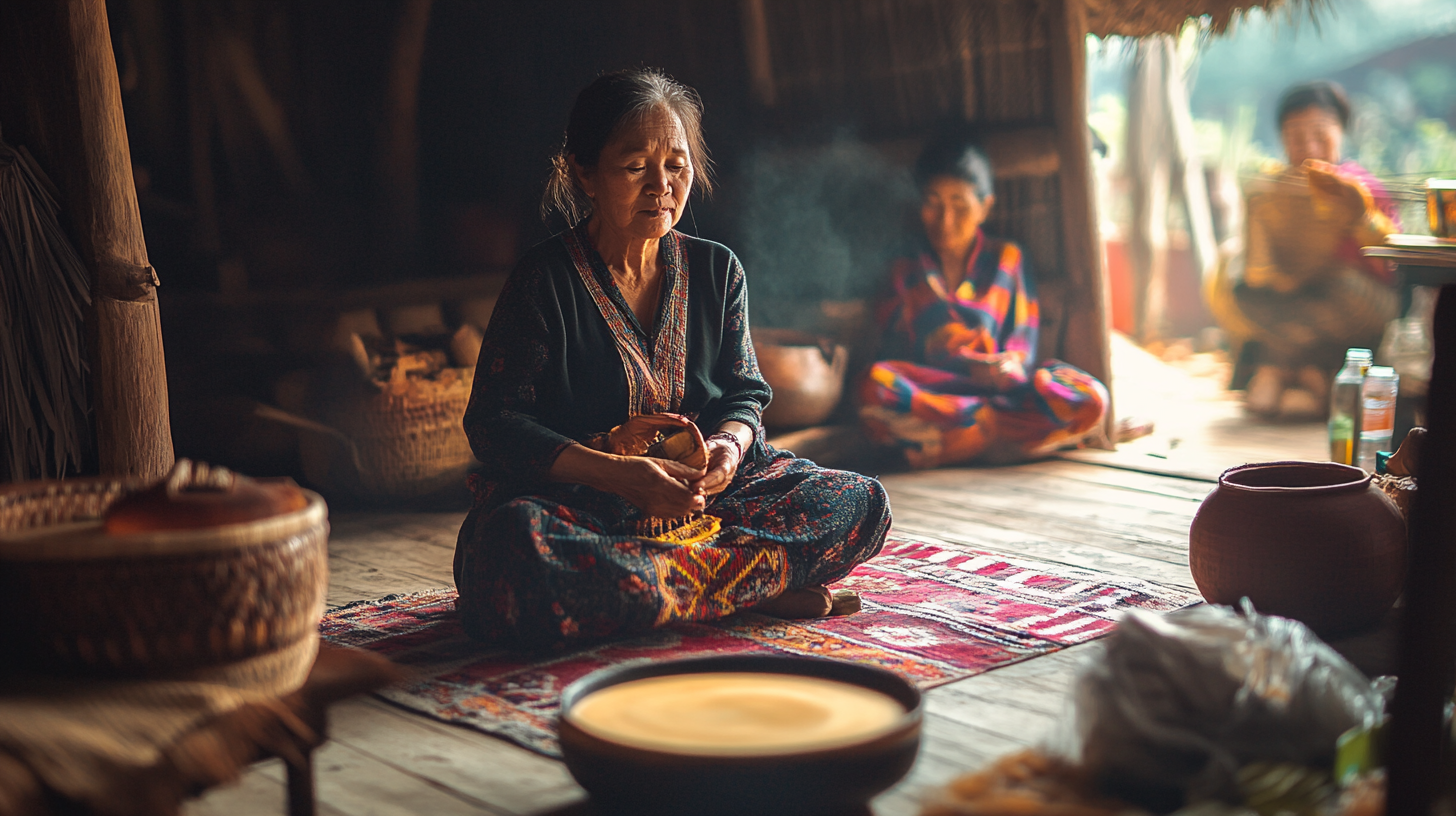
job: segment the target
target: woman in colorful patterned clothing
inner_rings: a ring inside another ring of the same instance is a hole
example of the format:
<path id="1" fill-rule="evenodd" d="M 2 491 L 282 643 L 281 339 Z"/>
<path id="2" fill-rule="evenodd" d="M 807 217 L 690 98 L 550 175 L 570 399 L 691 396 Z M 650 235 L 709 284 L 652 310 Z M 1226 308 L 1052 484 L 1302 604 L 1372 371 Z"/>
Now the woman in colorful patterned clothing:
<path id="1" fill-rule="evenodd" d="M 1246 389 L 1246 409 L 1258 416 L 1294 420 L 1322 418 L 1328 409 L 1330 382 L 1350 347 L 1377 348 L 1387 322 L 1398 316 L 1398 301 L 1388 263 L 1361 255 L 1360 247 L 1380 244 L 1398 228 L 1395 205 L 1379 181 L 1354 161 L 1341 161 L 1343 140 L 1352 110 L 1342 88 L 1331 81 L 1317 81 L 1285 90 L 1276 112 L 1288 165 L 1272 162 L 1245 186 L 1247 216 L 1242 253 L 1223 258 L 1207 290 L 1210 310 L 1229 336 L 1236 360 L 1230 389 Z"/>
<path id="2" fill-rule="evenodd" d="M 728 248 L 674 231 L 695 181 L 707 190 L 709 166 L 700 131 L 701 105 L 694 91 L 651 69 L 604 74 L 577 97 L 544 204 L 560 210 L 574 226 L 530 250 L 510 276 L 487 329 L 464 426 L 483 469 L 472 480 L 477 502 L 460 531 L 455 560 L 458 606 L 468 631 L 479 639 L 539 649 L 630 633 L 678 621 L 712 619 L 746 608 L 783 617 L 816 617 L 830 613 L 833 600 L 825 587 L 880 550 L 890 522 L 886 493 L 873 478 L 823 469 L 764 443 L 759 416 L 771 397 L 750 345 L 744 271 Z M 706 436 L 707 467 L 642 455 L 659 435 L 685 429 Z M 644 537 L 643 519 L 679 519 L 703 513 L 714 523 L 674 542 Z"/>
<path id="3" fill-rule="evenodd" d="M 1058 360 L 1037 360 L 1038 304 L 1022 252 L 1016 244 L 986 235 L 981 228 L 995 200 L 990 162 L 970 140 L 955 135 L 933 139 L 917 161 L 915 173 L 922 195 L 923 244 L 893 264 L 889 285 L 876 310 L 882 336 L 878 357 L 861 386 L 861 416 L 871 436 L 881 443 L 899 447 L 912 467 L 924 468 L 975 461 L 1002 463 L 1032 458 L 1078 441 L 1099 426 L 1109 401 L 1105 387 L 1091 375 Z"/>

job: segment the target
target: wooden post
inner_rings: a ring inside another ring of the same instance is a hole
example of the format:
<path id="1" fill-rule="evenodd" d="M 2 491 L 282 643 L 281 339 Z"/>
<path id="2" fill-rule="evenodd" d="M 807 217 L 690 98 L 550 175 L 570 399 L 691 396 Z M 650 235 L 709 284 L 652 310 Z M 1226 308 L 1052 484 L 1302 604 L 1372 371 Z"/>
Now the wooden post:
<path id="1" fill-rule="evenodd" d="M 403 7 L 397 28 L 384 96 L 385 110 L 378 170 L 383 198 L 380 209 L 381 235 L 387 243 L 383 256 L 394 266 L 413 264 L 416 260 L 419 224 L 418 155 L 417 125 L 419 86 L 432 4 L 432 0 L 408 0 Z"/>
<path id="2" fill-rule="evenodd" d="M 1456 494 L 1456 286 L 1442 286 L 1434 319 L 1435 351 L 1428 394 L 1428 431 L 1416 476 L 1418 487 L 1408 522 L 1409 557 L 1399 640 L 1398 683 L 1391 707 L 1391 720 L 1387 736 L 1389 785 L 1385 813 L 1427 816 L 1443 789 L 1442 773 L 1450 757 L 1443 757 L 1450 736 L 1443 724 L 1443 709 L 1452 697 L 1452 668 L 1456 661 L 1456 512 L 1450 498 Z"/>
<path id="3" fill-rule="evenodd" d="M 758 103 L 767 108 L 775 107 L 777 100 L 776 86 L 774 79 L 768 26 L 764 0 L 740 0 L 740 10 L 746 54 L 754 98 Z"/>
<path id="4" fill-rule="evenodd" d="M 1168 248 L 1167 214 L 1172 182 L 1172 153 L 1168 85 L 1175 70 L 1169 63 L 1174 59 L 1172 40 L 1167 34 L 1142 38 L 1137 45 L 1137 58 L 1130 89 L 1126 134 L 1126 170 L 1132 189 L 1132 220 L 1128 236 L 1128 250 L 1133 274 L 1134 336 L 1139 343 L 1146 344 L 1163 337 L 1166 329 Z"/>
<path id="5" fill-rule="evenodd" d="M 1085 39 L 1088 33 L 1085 0 L 1051 0 L 1048 39 L 1052 73 L 1052 103 L 1060 163 L 1058 174 L 1062 208 L 1063 254 L 1068 285 L 1067 322 L 1062 358 L 1100 379 L 1111 392 L 1112 382 L 1108 303 L 1091 163 L 1091 145 L 1087 120 Z M 1089 440 L 1091 447 L 1113 448 L 1115 420 L 1114 405 L 1109 404 L 1102 437 Z"/>
<path id="6" fill-rule="evenodd" d="M 173 463 L 163 351 L 154 271 L 149 265 L 136 198 L 117 73 L 103 0 L 5 0 L 0 6 L 0 121 L 10 142 L 26 145 L 59 188 L 59 199 L 67 228 L 92 276 L 93 303 L 88 329 L 99 466 L 103 474 L 161 477 Z"/>

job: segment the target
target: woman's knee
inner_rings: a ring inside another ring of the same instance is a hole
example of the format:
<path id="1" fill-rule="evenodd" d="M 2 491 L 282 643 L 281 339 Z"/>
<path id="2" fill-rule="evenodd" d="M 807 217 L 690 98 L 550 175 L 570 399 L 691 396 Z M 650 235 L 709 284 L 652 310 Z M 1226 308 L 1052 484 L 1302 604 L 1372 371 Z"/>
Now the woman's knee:
<path id="1" fill-rule="evenodd" d="M 888 494 L 883 485 L 876 479 L 856 473 L 840 472 L 847 483 L 842 489 L 842 507 L 851 508 L 855 517 L 851 520 L 845 537 L 846 543 L 855 552 L 847 553 L 856 563 L 864 561 L 878 553 L 888 532 L 892 518 Z"/>

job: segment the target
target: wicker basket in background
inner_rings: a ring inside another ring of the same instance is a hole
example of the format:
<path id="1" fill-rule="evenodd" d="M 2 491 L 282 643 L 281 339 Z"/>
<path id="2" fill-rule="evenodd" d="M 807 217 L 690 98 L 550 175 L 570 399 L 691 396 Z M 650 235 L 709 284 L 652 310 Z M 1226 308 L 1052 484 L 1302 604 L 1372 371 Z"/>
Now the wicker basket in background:
<path id="1" fill-rule="evenodd" d="M 475 461 L 461 424 L 471 391 L 474 368 L 446 368 L 433 379 L 411 378 L 379 388 L 366 387 L 325 407 L 322 424 L 300 434 L 300 453 L 306 479 L 328 492 L 338 492 L 359 498 L 385 500 L 415 498 L 463 483 L 468 469 Z"/>
<path id="2" fill-rule="evenodd" d="M 319 495 L 307 492 L 308 504 L 303 510 L 260 520 L 199 529 L 107 534 L 95 523 L 113 502 L 143 486 L 137 481 L 95 478 L 21 483 L 0 488 L 0 650 L 7 667 L 47 673 L 207 680 L 270 693 L 287 693 L 301 684 L 315 656 L 328 579 L 326 506 Z"/>

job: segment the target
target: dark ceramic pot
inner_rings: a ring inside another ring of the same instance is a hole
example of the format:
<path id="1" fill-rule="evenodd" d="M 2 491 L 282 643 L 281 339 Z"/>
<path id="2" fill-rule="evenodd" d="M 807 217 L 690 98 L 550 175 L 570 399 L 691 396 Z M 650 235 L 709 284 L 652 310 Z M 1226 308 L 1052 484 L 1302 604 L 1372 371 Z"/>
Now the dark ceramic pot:
<path id="1" fill-rule="evenodd" d="M 826 659 L 761 656 L 711 657 L 633 665 L 601 670 L 571 684 L 562 695 L 559 734 L 564 763 L 602 811 L 613 813 L 712 816 L 805 816 L 859 812 L 872 797 L 894 785 L 910 770 L 918 750 L 922 717 L 920 693 L 908 681 L 886 670 Z M 613 685 L 650 677 L 707 672 L 767 672 L 835 680 L 879 691 L 902 703 L 907 713 L 891 732 L 867 742 L 832 749 L 773 756 L 700 756 L 629 747 L 593 736 L 572 722 L 572 708 L 587 695 Z"/>
<path id="2" fill-rule="evenodd" d="M 1393 605 L 1403 586 L 1407 534 L 1400 511 L 1361 468 L 1334 463 L 1293 461 L 1250 464 L 1226 470 L 1195 516 L 1190 533 L 1190 568 L 1201 593 L 1208 602 L 1232 605 L 1247 596 L 1259 612 L 1298 619 L 1323 636 L 1347 634 L 1376 626 Z"/>

